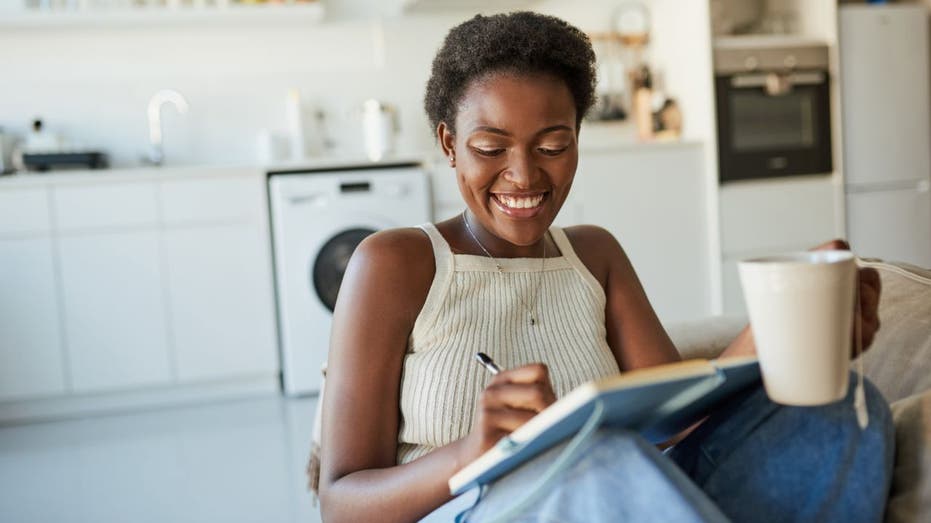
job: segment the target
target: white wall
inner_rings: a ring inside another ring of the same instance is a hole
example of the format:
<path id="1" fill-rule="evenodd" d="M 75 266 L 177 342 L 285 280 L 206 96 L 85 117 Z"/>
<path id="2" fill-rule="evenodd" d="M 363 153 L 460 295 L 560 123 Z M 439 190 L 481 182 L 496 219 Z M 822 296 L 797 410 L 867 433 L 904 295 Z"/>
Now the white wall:
<path id="1" fill-rule="evenodd" d="M 89 23 L 58 27 L 0 27 L 0 49 L 6 50 L 2 59 L 3 93 L 0 97 L 0 126 L 23 135 L 34 117 L 42 117 L 47 128 L 86 146 L 107 149 L 115 166 L 135 166 L 146 149 L 148 133 L 145 111 L 148 98 L 160 88 L 175 88 L 190 101 L 191 112 L 179 117 L 170 106 L 163 110 L 164 135 L 167 164 L 254 163 L 258 157 L 257 138 L 260 129 L 285 130 L 285 99 L 289 88 L 299 88 L 309 121 L 318 106 L 328 114 L 328 130 L 337 154 L 351 154 L 361 150 L 359 123 L 353 112 L 369 96 L 399 105 L 402 131 L 398 148 L 405 153 L 433 148 L 433 138 L 422 111 L 422 95 L 432 57 L 450 27 L 472 15 L 464 11 L 398 16 L 398 3 L 372 0 L 330 0 L 324 21 L 316 24 L 289 22 L 186 24 L 154 23 L 129 27 Z M 705 11 L 702 18 L 678 16 L 683 7 L 676 0 L 652 0 L 655 28 L 651 54 L 670 94 L 680 99 L 685 115 L 685 136 L 706 142 L 709 107 L 703 88 L 696 89 L 692 74 L 700 74 L 709 63 L 697 50 L 707 48 L 707 2 L 687 2 L 689 11 Z M 588 31 L 606 31 L 619 0 L 583 0 L 571 3 L 549 0 L 536 3 L 536 9 L 561 16 Z"/>
<path id="2" fill-rule="evenodd" d="M 352 112 L 366 98 L 375 97 L 400 106 L 401 124 L 400 150 L 420 150 L 433 146 L 420 103 L 431 59 L 448 28 L 468 15 L 457 14 L 378 19 L 361 16 L 339 16 L 339 9 L 335 18 L 311 26 L 288 22 L 252 26 L 244 24 L 200 26 L 168 23 L 137 27 L 78 25 L 68 27 L 4 28 L 0 31 L 3 85 L 0 101 L 0 126 L 23 135 L 34 117 L 41 116 L 48 128 L 81 143 L 110 151 L 112 163 L 119 166 L 136 165 L 149 140 L 145 108 L 149 97 L 161 88 L 179 89 L 190 102 L 190 113 L 179 117 L 169 106 L 162 111 L 167 164 L 208 163 L 254 163 L 256 156 L 256 137 L 260 129 L 285 129 L 285 99 L 289 88 L 298 87 L 309 114 L 316 105 L 326 110 L 338 153 L 358 151 L 359 124 Z"/>

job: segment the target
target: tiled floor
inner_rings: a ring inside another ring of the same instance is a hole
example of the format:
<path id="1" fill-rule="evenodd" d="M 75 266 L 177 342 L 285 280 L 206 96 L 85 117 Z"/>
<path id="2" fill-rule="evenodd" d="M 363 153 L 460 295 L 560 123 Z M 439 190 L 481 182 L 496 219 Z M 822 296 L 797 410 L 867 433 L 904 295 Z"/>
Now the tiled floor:
<path id="1" fill-rule="evenodd" d="M 316 398 L 290 399 L 271 397 L 144 412 L 0 428 L 0 520 L 7 522 L 80 522 L 97 523 L 242 522 L 281 523 L 316 522 L 320 519 L 305 488 L 304 467 L 307 456 Z"/>

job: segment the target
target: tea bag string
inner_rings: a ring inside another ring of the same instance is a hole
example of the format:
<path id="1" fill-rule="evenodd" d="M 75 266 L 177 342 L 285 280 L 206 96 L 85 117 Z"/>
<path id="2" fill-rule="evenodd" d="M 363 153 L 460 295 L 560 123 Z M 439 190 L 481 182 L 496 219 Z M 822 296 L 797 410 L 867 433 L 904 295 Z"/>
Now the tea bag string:
<path id="1" fill-rule="evenodd" d="M 855 294 L 855 315 L 854 320 L 855 326 L 854 341 L 857 372 L 857 383 L 854 398 L 854 407 L 857 417 L 858 425 L 862 431 L 868 426 L 869 418 L 866 404 L 862 355 L 862 321 L 859 283 L 857 283 Z"/>

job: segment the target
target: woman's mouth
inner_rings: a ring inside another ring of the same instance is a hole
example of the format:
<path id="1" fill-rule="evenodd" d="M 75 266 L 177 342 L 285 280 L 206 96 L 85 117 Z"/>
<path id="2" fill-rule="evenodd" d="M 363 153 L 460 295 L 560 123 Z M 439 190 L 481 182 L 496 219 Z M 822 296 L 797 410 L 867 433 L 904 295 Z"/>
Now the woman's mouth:
<path id="1" fill-rule="evenodd" d="M 492 193 L 491 198 L 499 209 L 506 214 L 510 216 L 524 218 L 536 216 L 543 208 L 543 204 L 548 192 L 522 195 L 514 194 Z"/>

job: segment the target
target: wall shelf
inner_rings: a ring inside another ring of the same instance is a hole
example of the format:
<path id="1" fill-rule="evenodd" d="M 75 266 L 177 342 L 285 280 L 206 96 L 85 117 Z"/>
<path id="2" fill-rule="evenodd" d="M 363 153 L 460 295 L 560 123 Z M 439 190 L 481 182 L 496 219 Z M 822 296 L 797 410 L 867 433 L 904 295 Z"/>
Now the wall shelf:
<path id="1" fill-rule="evenodd" d="M 214 25 L 251 25 L 271 23 L 312 24 L 320 22 L 323 18 L 325 9 L 321 1 L 293 4 L 262 4 L 192 7 L 133 7 L 102 9 L 43 11 L 26 9 L 0 12 L 0 27 L 7 28 L 129 27 L 195 24 Z"/>

